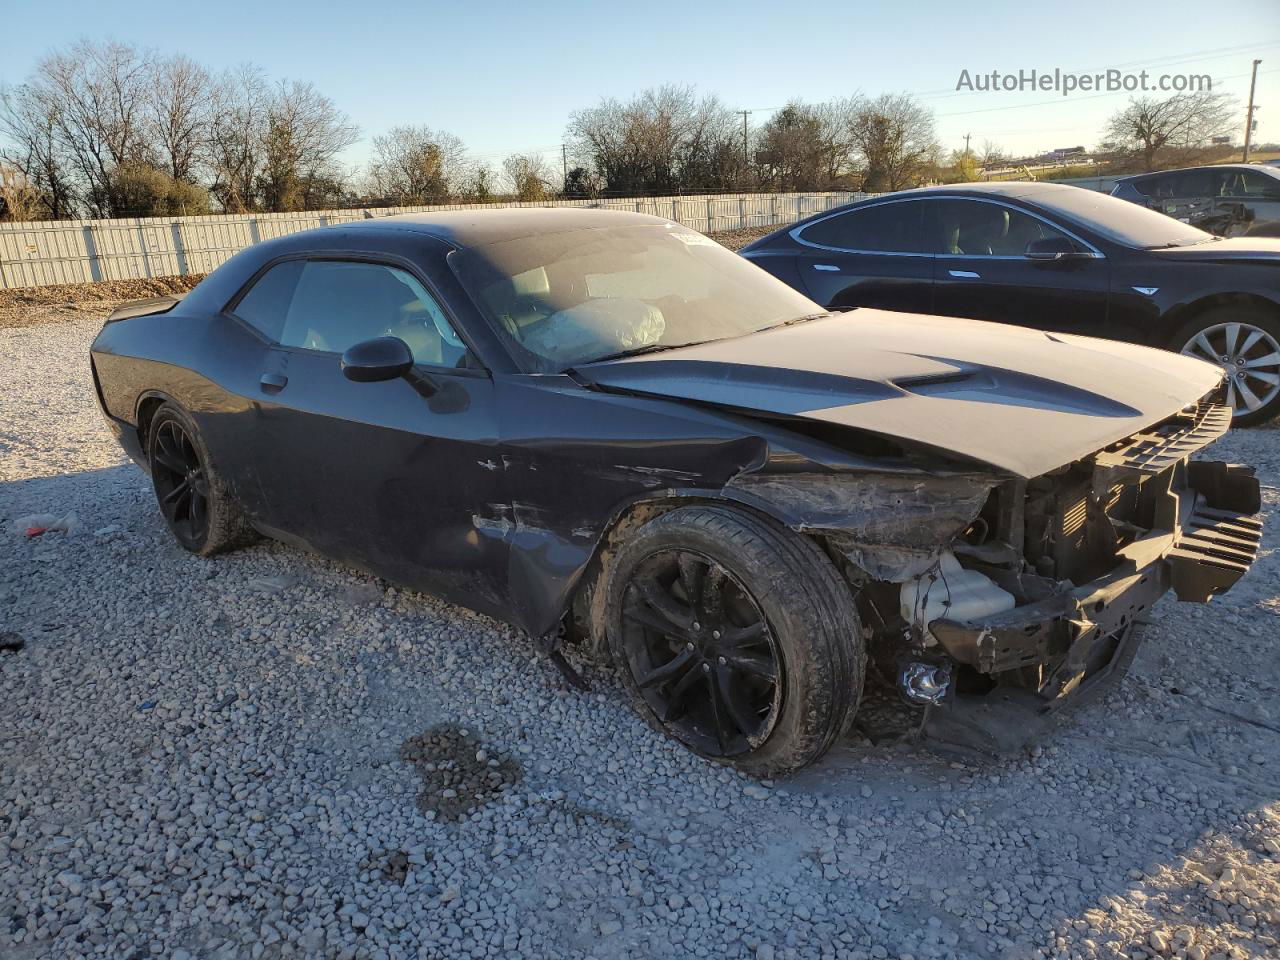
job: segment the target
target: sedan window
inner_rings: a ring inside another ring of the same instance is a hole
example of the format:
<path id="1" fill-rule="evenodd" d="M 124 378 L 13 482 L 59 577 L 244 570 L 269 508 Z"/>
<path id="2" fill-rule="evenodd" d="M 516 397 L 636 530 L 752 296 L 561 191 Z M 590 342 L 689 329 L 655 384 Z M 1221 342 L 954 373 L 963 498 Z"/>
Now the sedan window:
<path id="1" fill-rule="evenodd" d="M 1234 198 L 1280 200 L 1280 179 L 1258 171 L 1232 169 L 1226 171 L 1221 196 Z"/>
<path id="2" fill-rule="evenodd" d="M 842 214 L 815 221 L 798 232 L 798 238 L 802 243 L 839 250 L 884 253 L 923 253 L 923 203 L 918 200 L 880 203 L 854 209 Z"/>
<path id="3" fill-rule="evenodd" d="M 959 199 L 943 199 L 930 202 L 935 214 L 935 252 L 946 255 L 1018 257 L 1025 256 L 1029 244 L 1040 240 L 1059 239 L 1071 242 L 1065 234 L 1040 219 L 1001 204 Z"/>
<path id="4" fill-rule="evenodd" d="M 1171 187 L 1167 195 L 1174 198 L 1205 198 L 1213 196 L 1217 193 L 1216 183 L 1216 172 L 1209 170 L 1187 170 L 1173 175 Z"/>
<path id="5" fill-rule="evenodd" d="M 462 366 L 467 351 L 435 300 L 411 274 L 397 268 L 377 263 L 315 260 L 305 262 L 287 313 L 281 341 L 284 345 L 340 354 L 355 343 L 382 336 L 396 336 L 407 343 L 417 363 L 438 366 Z"/>

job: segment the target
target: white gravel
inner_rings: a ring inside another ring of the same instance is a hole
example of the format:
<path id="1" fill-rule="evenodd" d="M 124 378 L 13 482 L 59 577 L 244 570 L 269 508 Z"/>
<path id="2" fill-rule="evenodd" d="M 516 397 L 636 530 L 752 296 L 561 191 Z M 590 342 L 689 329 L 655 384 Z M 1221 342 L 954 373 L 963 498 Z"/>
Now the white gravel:
<path id="1" fill-rule="evenodd" d="M 69 313 L 67 321 L 0 330 L 0 629 L 26 638 L 21 652 L 0 652 L 0 958 L 481 957 L 1248 957 L 1280 955 L 1280 560 L 1274 521 L 1258 568 L 1229 595 L 1206 607 L 1163 603 L 1133 672 L 1115 695 L 1078 713 L 1050 745 L 1013 762 L 958 762 L 920 749 L 849 741 L 818 767 L 786 782 L 758 785 L 694 758 L 633 717 L 606 668 L 585 664 L 592 693 L 571 692 L 527 638 L 489 620 L 272 543 L 206 562 L 182 552 L 164 530 L 145 477 L 123 458 L 95 410 L 85 357 L 97 320 Z M 1260 467 L 1269 513 L 1280 500 L 1280 430 L 1233 433 L 1216 452 Z M 27 513 L 78 514 L 82 532 L 24 540 L 10 521 Z M 475 813 L 457 809 L 479 778 L 487 778 Z"/>

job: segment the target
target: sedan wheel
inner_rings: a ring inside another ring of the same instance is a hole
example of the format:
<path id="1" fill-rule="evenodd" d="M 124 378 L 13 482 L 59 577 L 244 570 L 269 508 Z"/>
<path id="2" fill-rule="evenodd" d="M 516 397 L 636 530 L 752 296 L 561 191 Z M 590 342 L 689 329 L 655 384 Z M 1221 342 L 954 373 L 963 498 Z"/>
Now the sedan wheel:
<path id="1" fill-rule="evenodd" d="M 1258 422 L 1273 415 L 1280 404 L 1280 338 L 1258 322 L 1250 322 L 1242 318 L 1208 324 L 1195 331 L 1181 347 L 1181 352 L 1215 364 L 1222 368 L 1227 377 L 1227 402 L 1232 406 L 1236 423 Z"/>
<path id="2" fill-rule="evenodd" d="M 726 506 L 699 505 L 678 508 L 654 518 L 631 533 L 608 564 L 604 634 L 634 706 L 653 726 L 701 755 L 736 767 L 749 775 L 767 777 L 789 773 L 819 758 L 848 725 L 860 699 L 865 669 L 866 650 L 851 588 L 814 541 L 766 519 Z"/>

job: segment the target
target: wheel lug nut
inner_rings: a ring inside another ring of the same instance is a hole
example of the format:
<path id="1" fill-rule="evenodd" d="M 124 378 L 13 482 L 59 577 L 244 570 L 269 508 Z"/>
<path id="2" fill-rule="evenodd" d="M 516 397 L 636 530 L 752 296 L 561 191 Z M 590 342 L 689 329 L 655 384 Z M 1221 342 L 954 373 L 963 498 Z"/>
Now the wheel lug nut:
<path id="1" fill-rule="evenodd" d="M 711 669 L 710 665 L 706 663 L 702 663 L 702 671 L 705 673 L 709 673 Z"/>
<path id="2" fill-rule="evenodd" d="M 700 630 L 701 626 L 699 622 L 694 621 L 691 627 L 695 630 Z"/>
<path id="3" fill-rule="evenodd" d="M 723 666 L 727 664 L 727 659 L 723 656 L 719 656 L 718 661 L 719 665 Z"/>
<path id="4" fill-rule="evenodd" d="M 695 650 L 695 644 L 692 642 L 687 642 L 686 649 L 691 652 Z"/>
<path id="5" fill-rule="evenodd" d="M 712 635 L 713 639 L 720 639 L 721 635 L 720 631 L 716 630 L 712 630 Z"/>

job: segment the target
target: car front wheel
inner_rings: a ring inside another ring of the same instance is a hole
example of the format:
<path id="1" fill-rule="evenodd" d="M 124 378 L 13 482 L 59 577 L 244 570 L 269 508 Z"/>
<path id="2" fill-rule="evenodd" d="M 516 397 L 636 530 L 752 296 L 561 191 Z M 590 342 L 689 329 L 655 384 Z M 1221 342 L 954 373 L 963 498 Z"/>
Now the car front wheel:
<path id="1" fill-rule="evenodd" d="M 1270 420 L 1280 413 L 1280 319 L 1255 308 L 1226 306 L 1208 310 L 1183 327 L 1175 338 L 1175 345 L 1182 353 L 1219 365 L 1227 376 L 1227 398 L 1234 411 L 1233 424 L 1237 426 L 1251 426 Z"/>
<path id="2" fill-rule="evenodd" d="M 729 507 L 693 506 L 676 509 L 645 524 L 624 543 L 611 565 L 606 606 L 608 643 L 635 707 L 652 725 L 704 757 L 731 765 L 754 777 L 786 775 L 819 758 L 848 726 L 862 692 L 866 653 L 851 589 L 813 541 L 767 520 Z"/>

